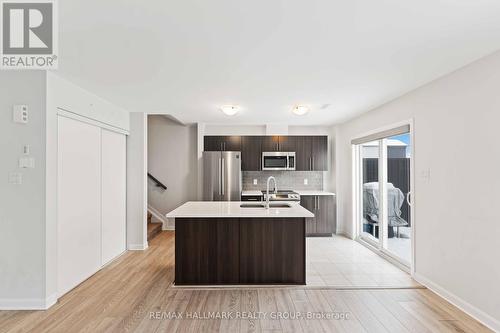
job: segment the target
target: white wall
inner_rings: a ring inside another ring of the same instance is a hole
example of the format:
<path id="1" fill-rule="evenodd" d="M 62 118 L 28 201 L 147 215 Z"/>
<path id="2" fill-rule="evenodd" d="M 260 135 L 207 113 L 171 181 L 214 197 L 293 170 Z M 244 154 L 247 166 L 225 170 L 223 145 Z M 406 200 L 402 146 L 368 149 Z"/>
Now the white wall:
<path id="1" fill-rule="evenodd" d="M 127 112 L 80 88 L 50 72 L 34 71 L 3 71 L 0 75 L 0 143 L 2 158 L 0 165 L 0 250 L 0 309 L 43 309 L 53 304 L 57 299 L 57 107 L 61 107 L 88 120 L 92 120 L 116 128 L 128 130 L 128 112 Z M 30 121 L 25 125 L 12 123 L 12 108 L 14 104 L 28 104 Z M 17 164 L 24 144 L 30 144 L 30 155 L 35 158 L 35 169 L 19 169 Z M 20 185 L 8 184 L 8 176 L 9 172 L 22 172 L 24 182 Z"/>
<path id="2" fill-rule="evenodd" d="M 130 134 L 127 139 L 127 246 L 129 250 L 142 250 L 148 248 L 147 237 L 147 140 L 147 115 L 141 112 L 134 112 L 130 114 Z"/>
<path id="3" fill-rule="evenodd" d="M 46 97 L 46 138 L 46 170 L 45 181 L 46 185 L 45 198 L 46 202 L 45 219 L 45 230 L 46 240 L 45 244 L 46 262 L 46 296 L 52 299 L 56 297 L 58 288 L 57 283 L 57 176 L 57 117 L 58 112 L 68 112 L 83 121 L 88 121 L 100 126 L 127 133 L 129 129 L 129 112 L 117 106 L 57 75 L 52 72 L 46 72 L 44 85 Z"/>
<path id="4" fill-rule="evenodd" d="M 496 176 L 500 167 L 500 153 L 493 148 L 498 142 L 498 125 L 500 121 L 500 53 L 496 53 L 355 119 L 339 126 L 337 130 L 336 144 L 337 158 L 338 223 L 346 234 L 353 236 L 351 173 L 351 139 L 369 131 L 412 118 L 414 119 L 415 146 L 415 187 L 414 191 L 416 239 L 416 277 L 495 329 L 500 330 L 500 273 L 498 240 L 500 236 L 500 226 L 498 214 L 500 179 Z"/>
<path id="5" fill-rule="evenodd" d="M 150 115 L 148 118 L 148 169 L 150 173 L 169 188 L 165 191 L 157 187 L 150 180 L 148 184 L 148 204 L 164 215 L 187 201 L 197 200 L 197 194 L 198 171 L 197 164 L 197 126 L 193 125 L 185 126 L 173 121 L 162 115 Z M 173 227 L 170 223 L 167 227 Z"/>
<path id="6" fill-rule="evenodd" d="M 0 309 L 17 308 L 45 308 L 46 293 L 45 286 L 45 170 L 45 74 L 40 71 L 1 71 L 0 76 L 0 248 Z M 12 121 L 12 108 L 13 104 L 26 104 L 29 108 L 29 124 L 17 124 Z M 24 144 L 30 144 L 30 155 L 35 158 L 35 169 L 18 169 L 18 159 L 22 155 Z M 8 174 L 12 172 L 22 172 L 23 182 L 20 186 L 8 183 Z"/>

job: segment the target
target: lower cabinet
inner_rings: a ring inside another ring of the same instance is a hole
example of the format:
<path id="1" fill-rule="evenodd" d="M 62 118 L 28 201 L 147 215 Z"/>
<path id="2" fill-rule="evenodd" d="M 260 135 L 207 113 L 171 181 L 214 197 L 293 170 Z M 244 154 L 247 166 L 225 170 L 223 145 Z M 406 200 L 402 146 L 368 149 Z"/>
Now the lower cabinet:
<path id="1" fill-rule="evenodd" d="M 316 216 L 313 218 L 306 218 L 306 236 L 330 236 L 335 232 L 336 226 L 335 201 L 333 196 L 325 195 L 316 196 L 312 195 L 310 196 L 301 196 L 301 206 L 302 206 L 312 212 Z"/>

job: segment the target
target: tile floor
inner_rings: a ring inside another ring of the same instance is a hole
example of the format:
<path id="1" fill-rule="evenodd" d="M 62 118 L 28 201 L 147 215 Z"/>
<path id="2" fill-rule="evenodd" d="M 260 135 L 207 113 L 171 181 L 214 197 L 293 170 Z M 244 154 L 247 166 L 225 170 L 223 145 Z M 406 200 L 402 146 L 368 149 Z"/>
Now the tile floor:
<path id="1" fill-rule="evenodd" d="M 307 284 L 308 286 L 357 287 L 361 288 L 368 287 L 413 287 L 420 286 L 408 274 L 376 254 L 364 246 L 357 242 L 342 236 L 333 235 L 335 237 L 308 237 L 306 241 L 307 268 L 306 272 Z"/>

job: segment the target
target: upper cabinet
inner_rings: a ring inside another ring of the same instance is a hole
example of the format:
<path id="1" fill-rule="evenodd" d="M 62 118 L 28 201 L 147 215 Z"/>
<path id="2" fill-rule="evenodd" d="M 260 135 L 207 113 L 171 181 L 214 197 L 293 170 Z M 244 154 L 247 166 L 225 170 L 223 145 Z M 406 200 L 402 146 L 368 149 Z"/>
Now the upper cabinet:
<path id="1" fill-rule="evenodd" d="M 262 152 L 272 152 L 276 151 L 285 152 L 292 152 L 296 151 L 296 142 L 299 137 L 293 136 L 262 136 Z"/>
<path id="2" fill-rule="evenodd" d="M 269 152 L 280 151 L 279 147 L 280 137 L 278 136 L 263 136 L 262 139 L 261 146 L 262 152 Z"/>
<path id="3" fill-rule="evenodd" d="M 296 171 L 328 171 L 328 140 L 327 136 L 297 136 L 296 139 Z"/>
<path id="4" fill-rule="evenodd" d="M 204 136 L 204 151 L 241 151 L 241 136 Z"/>
<path id="5" fill-rule="evenodd" d="M 261 171 L 261 158 L 262 154 L 261 143 L 263 137 L 259 136 L 242 136 L 241 139 L 241 150 L 242 166 L 241 164 L 242 171 Z"/>
<path id="6" fill-rule="evenodd" d="M 262 152 L 270 152 L 279 151 L 296 153 L 296 171 L 328 171 L 328 140 L 327 136 L 204 136 L 204 151 L 242 151 L 242 171 L 261 171 L 261 164 Z"/>
<path id="7" fill-rule="evenodd" d="M 328 141 L 327 136 L 312 136 L 312 166 L 311 171 L 328 171 Z"/>

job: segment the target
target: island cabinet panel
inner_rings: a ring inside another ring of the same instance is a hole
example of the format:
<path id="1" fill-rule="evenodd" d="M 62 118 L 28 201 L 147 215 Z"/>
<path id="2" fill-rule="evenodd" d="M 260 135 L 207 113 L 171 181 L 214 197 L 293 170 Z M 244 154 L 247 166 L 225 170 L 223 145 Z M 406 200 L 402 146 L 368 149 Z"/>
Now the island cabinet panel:
<path id="1" fill-rule="evenodd" d="M 176 218 L 175 253 L 175 285 L 182 285 L 257 284 L 305 284 L 305 229 L 304 218 Z"/>
<path id="2" fill-rule="evenodd" d="M 305 231 L 304 218 L 246 218 L 240 220 L 240 284 L 305 284 Z"/>
<path id="3" fill-rule="evenodd" d="M 178 218 L 176 222 L 175 255 L 175 285 L 225 284 L 234 284 L 239 283 L 239 226 L 238 219 L 234 218 L 212 218 L 208 219 L 204 218 Z"/>

